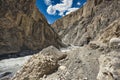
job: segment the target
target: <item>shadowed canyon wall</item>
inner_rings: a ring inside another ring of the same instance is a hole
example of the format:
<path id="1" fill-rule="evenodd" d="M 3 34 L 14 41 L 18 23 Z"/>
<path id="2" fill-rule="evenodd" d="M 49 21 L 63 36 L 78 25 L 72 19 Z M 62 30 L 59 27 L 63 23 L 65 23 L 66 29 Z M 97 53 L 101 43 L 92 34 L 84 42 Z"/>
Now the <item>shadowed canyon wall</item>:
<path id="1" fill-rule="evenodd" d="M 45 18 L 38 10 L 35 5 L 35 1 L 37 0 L 0 0 L 0 54 L 5 53 L 14 53 L 18 52 L 22 50 L 30 49 L 31 50 L 40 50 L 50 45 L 53 45 L 58 48 L 61 46 L 61 41 L 58 35 L 57 34 L 51 27 L 47 22 Z"/>

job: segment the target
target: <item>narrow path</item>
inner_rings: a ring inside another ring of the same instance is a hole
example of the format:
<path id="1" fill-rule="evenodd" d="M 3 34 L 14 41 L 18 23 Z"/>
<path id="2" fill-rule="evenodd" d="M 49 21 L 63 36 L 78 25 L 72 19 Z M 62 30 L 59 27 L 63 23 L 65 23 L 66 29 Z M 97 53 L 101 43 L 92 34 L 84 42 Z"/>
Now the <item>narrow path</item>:
<path id="1" fill-rule="evenodd" d="M 66 59 L 59 61 L 60 66 L 65 67 L 63 70 L 57 69 L 59 70 L 54 73 L 49 75 L 44 79 L 40 79 L 43 80 L 96 80 L 96 77 L 99 71 L 99 68 L 98 59 L 101 54 L 102 53 L 97 50 L 93 50 L 89 48 L 88 47 L 88 46 L 81 47 L 77 46 L 69 46 L 71 47 L 61 49 L 61 51 L 66 53 L 68 55 Z"/>

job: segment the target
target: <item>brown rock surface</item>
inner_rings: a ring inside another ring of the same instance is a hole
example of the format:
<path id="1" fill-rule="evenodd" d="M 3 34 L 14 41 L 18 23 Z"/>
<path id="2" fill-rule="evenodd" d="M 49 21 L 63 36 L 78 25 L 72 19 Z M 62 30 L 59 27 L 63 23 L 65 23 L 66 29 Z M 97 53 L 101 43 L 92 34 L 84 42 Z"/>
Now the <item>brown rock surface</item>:
<path id="1" fill-rule="evenodd" d="M 79 10 L 75 12 L 65 16 L 64 17 L 59 19 L 56 21 L 54 21 L 56 22 L 52 24 L 52 26 L 57 32 L 61 32 L 59 31 L 64 30 L 72 25 L 74 24 L 72 23 L 76 23 L 75 22 L 80 20 L 82 18 L 81 14 L 82 16 L 82 11 L 84 10 L 80 9 Z M 79 16 L 78 17 L 78 15 L 79 15 Z M 68 21 L 68 19 L 69 19 L 69 20 Z"/>
<path id="2" fill-rule="evenodd" d="M 120 52 L 114 51 L 109 53 L 105 51 L 106 49 L 102 50 L 104 51 L 99 51 L 99 49 L 92 49 L 88 46 L 90 45 L 88 45 L 81 47 L 75 46 L 71 46 L 71 48 L 68 48 L 70 49 L 65 51 L 64 48 L 62 52 L 61 52 L 57 50 L 57 49 L 53 47 L 49 47 L 45 49 L 38 54 L 33 56 L 23 67 L 15 76 L 13 80 L 48 80 L 98 80 L 110 80 L 111 77 L 113 77 L 108 73 L 110 72 L 113 74 L 114 78 L 112 79 L 111 80 L 115 80 L 115 78 L 119 80 L 119 54 Z M 41 63 L 41 62 L 46 56 L 45 60 L 49 59 L 46 57 L 49 57 L 53 55 L 52 60 L 55 59 L 60 66 L 53 66 L 51 66 L 54 62 L 49 62 L 51 61 Z M 63 51 L 67 54 L 67 56 L 68 57 L 64 58 L 62 53 Z M 35 64 L 39 64 L 40 62 L 42 66 L 43 65 L 47 64 L 48 67 L 44 67 L 39 65 L 35 65 Z M 62 60 L 58 60 L 62 55 L 63 59 Z M 37 73 L 38 73 L 43 76 L 40 76 L 38 77 Z M 52 71 L 55 70 L 55 72 L 51 73 L 50 72 Z M 106 56 L 101 57 L 99 56 L 104 55 Z M 98 45 L 99 45 L 97 42 L 95 43 Z M 52 67 L 52 70 L 49 69 Z M 42 71 L 45 70 L 45 73 Z M 102 45 L 100 44 L 100 46 L 104 46 Z M 106 75 L 107 73 L 109 75 Z M 109 78 L 106 77 L 110 76 L 109 77 Z M 33 68 L 31 67 L 34 66 Z M 49 73 L 51 74 L 46 74 Z M 52 63 L 50 64 L 48 63 Z M 27 64 L 27 68 L 26 66 Z M 57 69 L 55 67 L 57 67 Z M 44 76 L 42 75 L 44 74 Z M 105 75 L 103 75 L 104 73 Z M 26 77 L 27 75 L 27 79 Z M 34 57 L 35 56 L 37 57 Z M 43 57 L 40 57 L 41 56 Z"/>
<path id="3" fill-rule="evenodd" d="M 99 36 L 100 36 L 99 38 L 99 42 L 100 41 L 104 43 L 108 42 L 111 38 L 118 37 L 120 37 L 120 18 L 118 18 L 118 19 L 112 22 L 108 27 L 103 30 Z"/>
<path id="4" fill-rule="evenodd" d="M 97 80 L 119 80 L 120 78 L 120 61 L 119 63 L 120 59 L 120 52 L 112 52 L 106 55 L 101 55 L 99 59 L 100 68 L 97 78 Z"/>
<path id="5" fill-rule="evenodd" d="M 46 75 L 39 78 L 33 79 L 34 78 L 28 79 L 25 80 L 32 80 L 30 79 L 35 80 L 96 80 L 97 75 L 99 71 L 99 68 L 98 59 L 101 54 L 102 53 L 97 50 L 94 50 L 90 49 L 86 46 L 87 47 L 71 47 L 70 51 L 66 51 L 67 57 L 61 60 L 58 60 L 58 64 L 60 65 L 56 71 L 52 73 L 47 75 L 46 73 Z M 36 75 L 35 73 L 41 73 L 42 72 L 41 70 L 43 70 L 48 71 L 49 67 L 49 66 L 45 68 L 38 66 L 39 67 L 35 67 L 32 69 L 32 73 L 33 71 L 34 73 L 34 74 L 29 73 L 28 75 L 30 76 L 35 75 Z M 60 54 L 61 53 L 57 53 L 55 49 L 49 49 L 49 53 L 48 50 L 44 49 L 45 50 L 46 50 L 44 54 L 46 55 L 46 51 L 48 55 L 49 54 L 52 54 L 52 55 L 56 54 Z M 22 80 L 22 79 L 18 77 L 23 77 L 23 78 L 25 77 L 24 73 L 20 71 L 20 75 L 18 72 L 18 76 L 16 75 L 17 78 L 12 80 L 17 80 L 21 79 Z M 26 74 L 29 70 L 30 72 L 31 65 L 28 66 L 30 67 L 27 67 L 25 72 Z M 36 62 L 33 60 L 39 59 L 37 58 L 35 59 L 32 60 L 34 61 L 30 61 L 33 62 L 38 63 L 36 60 Z M 26 64 L 30 64 L 31 63 L 29 62 Z M 37 70 L 35 71 L 34 69 L 36 68 Z M 50 62 L 46 62 L 47 64 Z M 53 52 L 53 54 L 52 53 L 50 52 Z M 39 69 L 40 68 L 40 71 Z"/>
<path id="6" fill-rule="evenodd" d="M 35 0 L 0 0 L 0 54 L 5 53 L 13 53 L 18 52 L 25 49 L 36 50 L 41 50 L 41 49 L 50 45 L 53 45 L 57 47 L 61 46 L 61 41 L 59 37 L 50 26 L 47 22 L 45 18 L 38 10 L 35 5 Z"/>
<path id="7" fill-rule="evenodd" d="M 23 67 L 15 76 L 12 80 L 38 80 L 45 75 L 47 75 L 54 72 L 59 67 L 58 62 L 59 58 L 62 58 L 60 57 L 64 58 L 64 54 L 61 53 L 63 52 L 57 51 L 59 50 L 54 47 L 51 46 L 47 48 L 42 50 L 41 52 L 35 55 L 33 55 Z"/>

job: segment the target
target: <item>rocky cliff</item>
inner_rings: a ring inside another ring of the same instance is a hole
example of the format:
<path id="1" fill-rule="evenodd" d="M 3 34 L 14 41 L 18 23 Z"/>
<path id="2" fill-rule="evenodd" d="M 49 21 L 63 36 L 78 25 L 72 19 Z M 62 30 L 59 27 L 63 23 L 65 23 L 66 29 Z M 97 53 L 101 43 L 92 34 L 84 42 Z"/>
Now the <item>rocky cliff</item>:
<path id="1" fill-rule="evenodd" d="M 120 0 L 87 0 L 87 1 L 86 5 L 77 11 L 70 14 L 62 18 L 57 21 L 52 25 L 61 36 L 64 42 L 69 44 L 73 44 L 73 45 L 69 47 L 60 49 L 60 51 L 53 47 L 49 47 L 31 57 L 28 61 L 22 68 L 12 79 L 13 80 L 120 80 L 120 61 L 119 63 L 120 57 L 120 7 Z M 73 46 L 74 45 L 80 45 L 78 46 Z M 61 59 L 57 58 L 61 57 Z"/>
<path id="2" fill-rule="evenodd" d="M 119 19 L 118 19 L 120 16 L 120 1 L 118 0 L 87 0 L 87 2 L 82 8 L 77 11 L 70 14 L 60 19 L 53 24 L 52 25 L 59 33 L 63 39 L 64 42 L 69 44 L 80 45 L 88 44 L 91 40 L 99 40 L 99 39 L 103 32 L 105 35 L 104 30 L 107 34 L 106 35 L 110 32 L 110 29 L 109 30 L 105 29 L 109 27 L 110 25 L 112 29 L 111 30 L 112 31 L 111 33 L 115 35 L 113 36 L 112 34 L 111 36 L 108 40 L 113 37 L 120 37 L 119 31 L 120 31 Z M 114 26 L 114 31 L 112 30 L 113 28 Z M 108 32 L 106 32 L 107 30 Z M 104 40 L 103 42 L 105 42 Z M 116 23 L 118 24 L 115 24 Z"/>
<path id="3" fill-rule="evenodd" d="M 63 30 L 64 30 L 72 25 L 74 25 L 72 24 L 80 20 L 82 16 L 81 17 L 83 9 L 80 9 L 76 11 L 71 13 L 68 15 L 64 16 L 64 17 L 59 19 L 52 24 L 52 27 L 58 32 L 62 31 Z"/>
<path id="4" fill-rule="evenodd" d="M 51 27 L 47 22 L 45 18 L 38 10 L 35 5 L 35 1 L 37 0 L 0 0 L 0 34 L 0 54 L 5 53 L 15 53 L 24 50 L 28 49 L 33 50 L 41 50 L 41 49 L 50 45 L 53 45 L 57 47 L 58 49 L 61 45 L 61 41 L 58 35 L 57 34 Z"/>

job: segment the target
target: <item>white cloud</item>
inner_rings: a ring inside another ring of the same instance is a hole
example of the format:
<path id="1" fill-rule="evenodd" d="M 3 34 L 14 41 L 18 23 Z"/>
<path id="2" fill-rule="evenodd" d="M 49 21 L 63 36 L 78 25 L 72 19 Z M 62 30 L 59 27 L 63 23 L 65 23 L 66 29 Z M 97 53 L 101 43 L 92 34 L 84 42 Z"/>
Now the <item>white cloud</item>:
<path id="1" fill-rule="evenodd" d="M 79 2 L 77 2 L 77 5 L 80 6 L 82 4 Z"/>
<path id="2" fill-rule="evenodd" d="M 64 16 L 64 11 L 62 12 L 63 11 L 59 12 L 60 17 L 61 16 Z"/>
<path id="3" fill-rule="evenodd" d="M 72 7 L 73 1 L 74 0 L 60 0 L 63 2 L 52 6 L 51 4 L 47 9 L 48 14 L 54 15 L 56 12 L 57 11 L 58 11 L 60 16 L 64 16 L 64 14 L 68 9 Z"/>
<path id="4" fill-rule="evenodd" d="M 51 0 L 44 0 L 45 4 L 47 5 L 51 5 Z"/>
<path id="5" fill-rule="evenodd" d="M 70 14 L 70 13 L 75 11 L 79 9 L 80 8 L 69 8 L 66 13 L 66 15 Z"/>
<path id="6" fill-rule="evenodd" d="M 53 15 L 57 12 L 56 11 L 52 5 L 50 5 L 47 9 L 47 13 L 51 15 Z"/>

